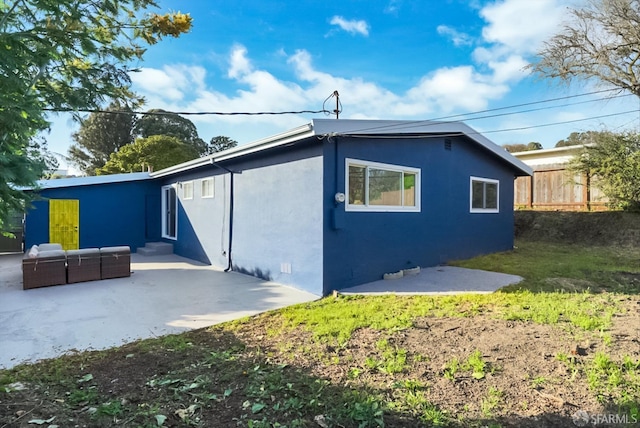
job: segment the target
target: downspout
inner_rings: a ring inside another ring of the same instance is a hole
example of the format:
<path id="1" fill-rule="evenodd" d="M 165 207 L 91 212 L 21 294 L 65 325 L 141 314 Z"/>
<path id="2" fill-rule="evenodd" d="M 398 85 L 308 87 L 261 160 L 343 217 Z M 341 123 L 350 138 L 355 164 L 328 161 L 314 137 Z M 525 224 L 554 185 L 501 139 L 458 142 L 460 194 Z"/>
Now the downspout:
<path id="1" fill-rule="evenodd" d="M 215 166 L 229 173 L 230 175 L 230 183 L 229 206 L 229 236 L 227 256 L 228 258 L 228 266 L 224 270 L 224 272 L 228 272 L 232 270 L 232 251 L 233 229 L 234 198 L 234 177 L 235 173 L 231 170 L 217 163 L 212 159 L 211 159 L 210 163 Z"/>

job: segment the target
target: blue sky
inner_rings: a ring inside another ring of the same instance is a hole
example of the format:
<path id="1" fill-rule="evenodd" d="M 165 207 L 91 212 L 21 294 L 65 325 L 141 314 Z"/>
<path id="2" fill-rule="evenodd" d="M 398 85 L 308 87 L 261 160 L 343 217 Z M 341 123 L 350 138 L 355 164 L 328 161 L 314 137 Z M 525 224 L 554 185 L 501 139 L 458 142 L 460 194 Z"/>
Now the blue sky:
<path id="1" fill-rule="evenodd" d="M 605 88 L 588 83 L 566 86 L 532 77 L 524 68 L 531 61 L 544 40 L 554 33 L 567 18 L 567 6 L 579 5 L 581 1 L 543 0 L 401 0 L 283 1 L 247 0 L 221 1 L 193 0 L 160 0 L 160 11 L 179 11 L 191 14 L 194 20 L 192 32 L 177 39 L 167 39 L 148 49 L 140 72 L 133 75 L 133 88 L 148 100 L 145 109 L 158 108 L 175 111 L 205 111 L 242 112 L 320 110 L 325 99 L 335 90 L 339 91 L 343 110 L 340 118 L 426 120 L 455 115 L 499 144 L 538 141 L 547 149 L 574 131 L 636 129 L 640 122 L 638 99 L 633 96 L 605 100 L 606 93 L 476 115 L 470 113 L 583 94 Z M 324 114 L 278 116 L 190 116 L 204 140 L 224 134 L 242 144 L 296 127 Z M 58 116 L 48 138 L 50 150 L 65 154 L 76 126 L 66 116 Z M 637 112 L 605 118 L 582 120 L 631 110 Z M 581 121 L 559 125 L 540 126 L 575 120 Z"/>

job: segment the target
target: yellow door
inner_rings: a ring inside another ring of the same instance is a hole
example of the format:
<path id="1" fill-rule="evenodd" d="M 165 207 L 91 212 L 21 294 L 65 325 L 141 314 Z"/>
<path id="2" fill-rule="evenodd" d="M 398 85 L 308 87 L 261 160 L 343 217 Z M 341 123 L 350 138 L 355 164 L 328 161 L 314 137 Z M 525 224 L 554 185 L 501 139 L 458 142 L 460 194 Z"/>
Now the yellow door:
<path id="1" fill-rule="evenodd" d="M 53 199 L 49 201 L 49 215 L 50 219 L 49 230 L 49 243 L 60 243 L 64 250 L 79 249 L 79 200 L 55 200 Z"/>

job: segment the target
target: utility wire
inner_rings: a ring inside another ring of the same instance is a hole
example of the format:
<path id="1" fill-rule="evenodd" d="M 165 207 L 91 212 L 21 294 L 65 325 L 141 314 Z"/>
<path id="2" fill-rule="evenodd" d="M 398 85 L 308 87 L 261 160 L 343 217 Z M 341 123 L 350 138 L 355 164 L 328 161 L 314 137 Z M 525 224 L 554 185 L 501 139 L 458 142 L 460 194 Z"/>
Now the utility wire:
<path id="1" fill-rule="evenodd" d="M 321 113 L 330 114 L 335 114 L 335 111 L 325 109 L 319 110 L 312 110 L 269 112 L 217 112 L 213 111 L 209 112 L 205 111 L 201 112 L 171 111 L 153 111 L 143 112 L 123 110 L 78 109 L 44 108 L 43 111 L 58 112 L 104 113 L 111 114 L 155 115 L 170 115 L 174 114 L 183 115 L 221 115 L 225 116 L 244 115 L 275 115 L 298 114 L 317 114 Z M 413 122 L 419 124 L 432 121 L 439 121 L 510 109 L 564 100 L 620 90 L 614 88 L 567 96 L 501 107 L 473 112 L 440 117 L 424 120 L 419 120 Z M 566 104 L 563 106 L 600 101 L 603 99 L 598 99 L 574 103 Z M 625 94 L 607 98 L 611 99 L 633 95 L 631 94 Z M 382 125 L 378 128 L 385 128 L 389 125 Z M 373 127 L 366 130 L 377 129 L 377 127 Z M 536 111 L 534 110 L 525 110 L 523 112 Z M 521 112 L 514 112 L 508 114 L 516 114 Z M 328 99 L 335 95 L 332 94 Z M 471 120 L 474 118 L 470 118 L 466 120 Z"/>
<path id="2" fill-rule="evenodd" d="M 610 89 L 600 90 L 586 93 L 560 97 L 501 107 L 482 110 L 474 112 L 439 117 L 430 119 L 410 121 L 403 124 L 403 128 L 417 127 L 427 125 L 435 125 L 435 123 L 429 123 L 457 118 L 462 118 L 466 121 L 478 119 L 495 117 L 516 114 L 523 112 L 535 111 L 544 109 L 545 108 L 518 111 L 496 115 L 485 116 L 476 118 L 470 117 L 466 117 L 480 114 L 493 112 L 528 106 L 553 102 L 587 96 L 616 91 L 620 91 L 619 87 Z M 361 129 L 360 131 L 382 130 L 391 127 L 395 127 L 398 125 L 391 124 L 387 125 L 378 125 Z M 570 103 L 563 105 L 566 106 L 589 102 L 593 102 L 633 95 L 634 94 L 625 94 L 612 97 L 603 98 L 575 103 Z M 545 107 L 548 108 L 554 108 L 555 106 Z"/>
<path id="3" fill-rule="evenodd" d="M 571 120 L 526 126 L 503 129 L 485 131 L 461 132 L 448 133 L 444 132 L 433 135 L 382 135 L 360 134 L 357 133 L 368 130 L 349 130 L 351 131 L 338 135 L 347 135 L 356 138 L 398 139 L 424 139 L 448 137 L 454 137 L 464 135 L 483 135 L 493 133 L 518 131 L 536 128 L 547 127 L 597 119 L 619 116 L 632 113 L 637 115 L 637 110 L 631 110 L 627 111 L 591 117 Z"/>
<path id="4" fill-rule="evenodd" d="M 476 115 L 560 101 L 621 90 L 617 88 L 613 88 L 566 96 L 530 102 L 460 114 L 439 117 L 425 120 L 407 121 L 403 122 L 403 129 L 425 126 L 436 125 L 438 121 L 459 118 L 466 118 L 465 121 L 469 121 L 532 112 L 547 109 L 564 107 L 631 96 L 634 94 L 625 94 L 602 98 L 550 106 L 482 116 L 472 117 Z M 141 115 L 163 116 L 172 115 L 200 116 L 204 115 L 237 116 L 281 115 L 298 114 L 334 114 L 337 112 L 324 109 L 320 110 L 244 112 L 224 112 L 204 111 L 200 112 L 178 111 L 150 111 L 146 112 L 119 110 L 85 109 L 70 109 L 46 108 L 42 110 L 53 112 L 70 112 Z M 628 114 L 639 110 L 629 111 L 547 124 L 539 124 L 529 126 L 482 132 L 487 133 L 507 132 L 558 125 Z M 383 130 L 388 128 L 397 127 L 397 124 L 389 124 L 385 125 L 378 125 L 350 131 L 350 133 L 355 133 L 367 131 Z"/>
<path id="5" fill-rule="evenodd" d="M 332 113 L 331 111 L 325 110 L 312 110 L 290 111 L 268 112 L 184 112 L 164 111 L 160 112 L 156 111 L 141 112 L 137 111 L 117 110 L 85 109 L 71 109 L 49 108 L 43 108 L 44 111 L 54 112 L 58 113 L 63 112 L 98 113 L 111 114 L 151 115 L 159 116 L 170 115 L 213 115 L 230 116 L 243 115 L 247 116 L 258 115 L 277 115 L 300 114 L 307 114 Z"/>

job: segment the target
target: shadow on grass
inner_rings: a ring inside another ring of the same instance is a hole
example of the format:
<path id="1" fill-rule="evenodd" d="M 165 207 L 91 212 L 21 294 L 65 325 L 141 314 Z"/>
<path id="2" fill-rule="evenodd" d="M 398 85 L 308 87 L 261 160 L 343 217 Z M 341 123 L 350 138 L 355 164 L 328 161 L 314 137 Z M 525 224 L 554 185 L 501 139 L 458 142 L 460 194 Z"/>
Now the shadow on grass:
<path id="1" fill-rule="evenodd" d="M 574 427 L 573 415 L 580 409 L 564 405 L 555 410 L 531 416 L 503 415 L 471 417 L 445 413 L 438 405 L 428 402 L 418 389 L 406 384 L 401 388 L 385 385 L 378 388 L 365 388 L 350 386 L 348 381 L 332 383 L 320 373 L 325 366 L 307 367 L 303 365 L 278 363 L 267 348 L 247 345 L 242 336 L 232 331 L 215 328 L 209 331 L 203 330 L 130 344 L 108 351 L 79 354 L 0 372 L 0 427 L 30 427 L 34 424 L 68 424 L 72 426 L 108 427 L 116 425 L 143 427 L 286 427 L 422 427 L 439 426 L 462 427 Z M 632 403 L 636 410 L 634 416 L 611 405 L 604 415 L 585 416 L 609 421 L 632 421 L 637 415 L 638 403 Z"/>

